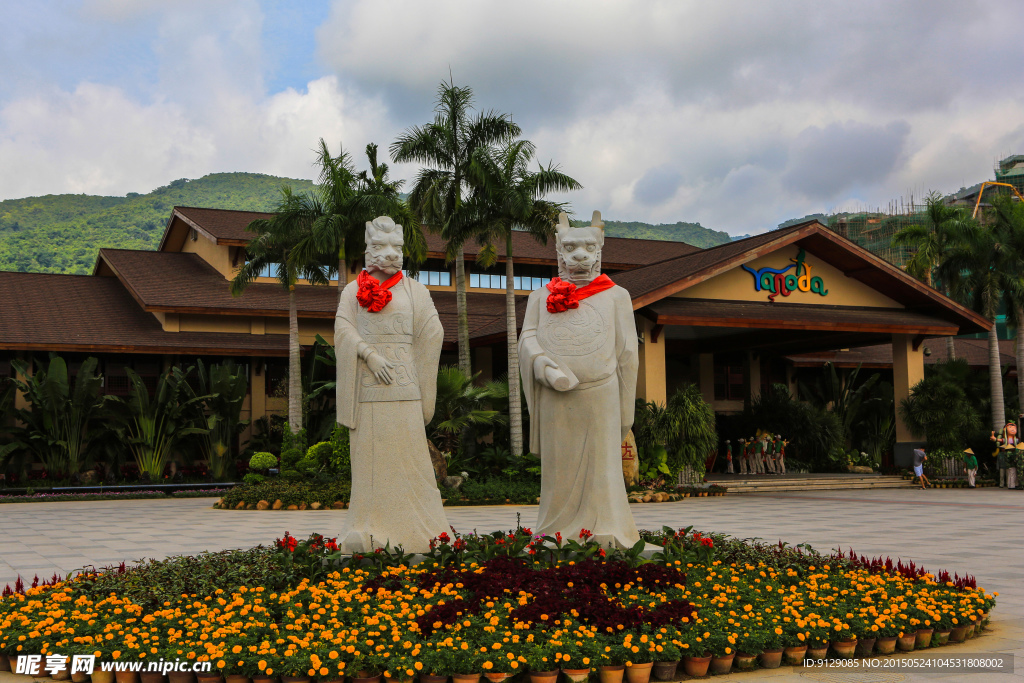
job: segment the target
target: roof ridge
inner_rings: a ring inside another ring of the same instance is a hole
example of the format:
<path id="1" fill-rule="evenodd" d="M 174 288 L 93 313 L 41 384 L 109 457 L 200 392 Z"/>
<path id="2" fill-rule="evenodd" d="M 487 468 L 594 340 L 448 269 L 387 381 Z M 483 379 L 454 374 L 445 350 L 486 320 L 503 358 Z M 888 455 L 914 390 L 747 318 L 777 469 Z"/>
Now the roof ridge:
<path id="1" fill-rule="evenodd" d="M 224 212 L 249 213 L 275 213 L 272 211 L 237 209 L 228 209 L 213 207 L 191 206 L 175 205 L 171 208 L 174 210 L 185 209 L 193 209 L 213 211 Z"/>

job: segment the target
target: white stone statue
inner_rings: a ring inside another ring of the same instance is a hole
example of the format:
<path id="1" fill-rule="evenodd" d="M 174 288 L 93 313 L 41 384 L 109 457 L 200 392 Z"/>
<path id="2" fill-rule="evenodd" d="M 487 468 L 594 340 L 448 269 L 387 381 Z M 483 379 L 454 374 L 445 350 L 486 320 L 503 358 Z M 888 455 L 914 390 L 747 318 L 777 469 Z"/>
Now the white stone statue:
<path id="1" fill-rule="evenodd" d="M 437 371 L 444 333 L 428 290 L 419 282 L 402 276 L 403 228 L 387 216 L 366 223 L 365 270 L 343 290 L 335 321 L 335 349 L 337 361 L 337 421 L 351 430 L 352 495 L 339 546 L 344 552 L 368 552 L 389 542 L 392 548 L 400 545 L 408 552 L 427 552 L 430 539 L 449 529 L 428 451 L 425 426 L 432 418 L 435 406 Z"/>
<path id="2" fill-rule="evenodd" d="M 591 532 L 605 546 L 631 547 L 640 539 L 628 505 L 622 471 L 620 445 L 632 426 L 638 365 L 638 343 L 630 294 L 600 273 L 604 232 L 600 214 L 596 210 L 590 227 L 572 228 L 565 213 L 560 215 L 555 236 L 559 275 L 547 287 L 534 291 L 529 297 L 519 348 L 523 386 L 531 418 L 530 450 L 541 457 L 542 478 L 538 528 L 544 534 L 577 538 L 582 528 Z"/>

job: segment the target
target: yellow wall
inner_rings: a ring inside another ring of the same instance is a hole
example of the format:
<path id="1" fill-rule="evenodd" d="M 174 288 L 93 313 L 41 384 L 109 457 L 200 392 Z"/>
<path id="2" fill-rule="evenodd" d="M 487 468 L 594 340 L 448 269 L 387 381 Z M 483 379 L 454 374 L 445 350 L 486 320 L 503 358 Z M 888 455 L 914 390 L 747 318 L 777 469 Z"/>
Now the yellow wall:
<path id="1" fill-rule="evenodd" d="M 910 395 L 910 389 L 924 378 L 924 367 L 923 344 L 915 351 L 913 347 L 913 338 L 909 335 L 897 334 L 892 337 L 893 367 L 893 383 L 895 403 L 897 407 Z M 919 439 L 913 435 L 902 419 L 897 408 L 896 415 L 896 437 L 897 443 L 915 442 Z"/>
<path id="2" fill-rule="evenodd" d="M 823 296 L 810 292 L 796 291 L 788 296 L 777 295 L 775 302 L 829 305 L 894 308 L 905 307 L 857 280 L 845 276 L 841 271 L 819 259 L 809 252 L 805 252 L 805 263 L 811 266 L 810 276 L 821 276 L 828 296 Z M 767 302 L 770 292 L 754 290 L 754 275 L 738 267 L 732 270 L 681 291 L 674 296 L 681 298 L 693 298 Z M 766 266 L 774 268 L 784 268 L 798 255 L 799 247 L 792 245 L 745 264 L 755 270 Z"/>
<path id="3" fill-rule="evenodd" d="M 665 404 L 667 400 L 666 373 L 666 358 L 664 330 L 658 337 L 657 342 L 653 341 L 651 331 L 654 323 L 645 318 L 638 318 L 638 332 L 643 335 L 644 343 L 639 344 L 639 366 L 637 384 L 637 397 L 660 404 Z"/>
<path id="4" fill-rule="evenodd" d="M 186 253 L 195 253 L 212 266 L 226 278 L 231 278 L 236 269 L 231 264 L 229 246 L 219 246 L 202 234 L 197 233 L 197 240 L 192 240 L 191 236 L 187 236 L 181 250 Z"/>

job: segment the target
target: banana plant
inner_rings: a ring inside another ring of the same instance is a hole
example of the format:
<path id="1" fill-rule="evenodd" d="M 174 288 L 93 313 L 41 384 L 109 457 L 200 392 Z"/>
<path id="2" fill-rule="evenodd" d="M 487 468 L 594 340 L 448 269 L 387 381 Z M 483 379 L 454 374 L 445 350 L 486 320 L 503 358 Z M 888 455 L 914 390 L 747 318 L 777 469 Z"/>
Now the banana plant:
<path id="1" fill-rule="evenodd" d="M 241 412 L 248 389 L 248 379 L 245 367 L 236 365 L 233 361 L 210 365 L 208 370 L 200 358 L 197 362 L 198 368 L 195 393 L 203 399 L 194 405 L 196 411 L 195 422 L 205 425 L 206 431 L 200 434 L 198 440 L 200 448 L 208 463 L 211 475 L 216 479 L 224 479 L 228 474 L 237 446 L 237 438 L 250 422 L 241 418 Z"/>
<path id="2" fill-rule="evenodd" d="M 90 357 L 82 363 L 74 380 L 70 378 L 67 365 L 61 357 L 52 355 L 47 365 L 38 367 L 33 374 L 29 364 L 21 360 L 11 361 L 16 376 L 10 381 L 24 396 L 29 407 L 12 411 L 19 424 L 12 429 L 13 441 L 0 449 L 0 459 L 5 465 L 18 459 L 21 470 L 27 467 L 33 457 L 39 460 L 52 478 L 76 477 L 92 463 L 102 435 L 107 431 L 111 416 L 110 403 L 112 399 L 103 394 L 103 378 L 97 371 L 98 359 Z"/>
<path id="3" fill-rule="evenodd" d="M 124 403 L 127 409 L 127 418 L 122 430 L 122 435 L 134 457 L 141 473 L 147 474 L 151 481 L 158 481 L 162 478 L 164 469 L 181 441 L 192 435 L 203 435 L 209 433 L 209 428 L 196 418 L 197 407 L 210 396 L 195 394 L 186 381 L 195 368 L 190 367 L 183 371 L 175 366 L 159 377 L 155 391 L 152 398 L 142 379 L 132 369 L 126 369 L 131 386 L 129 394 Z"/>

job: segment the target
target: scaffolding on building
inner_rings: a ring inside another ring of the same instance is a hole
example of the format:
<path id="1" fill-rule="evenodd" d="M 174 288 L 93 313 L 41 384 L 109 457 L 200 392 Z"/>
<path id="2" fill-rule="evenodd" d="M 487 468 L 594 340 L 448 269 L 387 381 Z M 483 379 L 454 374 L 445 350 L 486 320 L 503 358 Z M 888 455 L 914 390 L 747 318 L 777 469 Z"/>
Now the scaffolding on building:
<path id="1" fill-rule="evenodd" d="M 912 196 L 891 201 L 886 208 L 879 207 L 873 210 L 868 209 L 852 212 L 840 212 L 829 215 L 826 223 L 830 229 L 902 269 L 914 253 L 910 247 L 893 245 L 893 237 L 906 227 L 917 224 L 924 224 L 926 205 L 918 201 Z"/>

